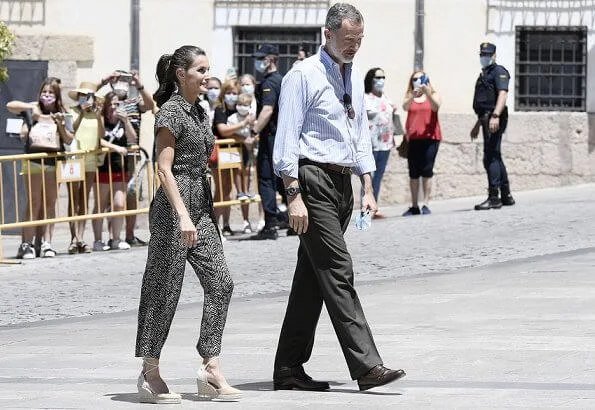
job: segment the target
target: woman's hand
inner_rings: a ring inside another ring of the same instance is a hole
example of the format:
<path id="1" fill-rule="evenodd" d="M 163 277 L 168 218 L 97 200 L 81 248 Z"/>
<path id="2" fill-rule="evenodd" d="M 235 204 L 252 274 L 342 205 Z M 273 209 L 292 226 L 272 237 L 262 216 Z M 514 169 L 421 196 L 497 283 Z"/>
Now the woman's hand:
<path id="1" fill-rule="evenodd" d="M 114 149 L 114 151 L 121 155 L 126 156 L 128 152 L 127 148 L 118 146 L 117 145 Z"/>
<path id="2" fill-rule="evenodd" d="M 248 115 L 244 121 L 245 126 L 252 126 L 255 122 L 256 119 L 254 115 L 250 114 L 251 115 Z"/>
<path id="3" fill-rule="evenodd" d="M 192 249 L 198 245 L 198 239 L 197 230 L 195 226 L 188 215 L 184 215 L 179 218 L 181 235 L 180 240 L 182 245 Z"/>
<path id="4" fill-rule="evenodd" d="M 128 120 L 128 114 L 126 111 L 126 110 L 118 108 L 116 111 L 116 116 L 120 121 L 125 122 Z"/>

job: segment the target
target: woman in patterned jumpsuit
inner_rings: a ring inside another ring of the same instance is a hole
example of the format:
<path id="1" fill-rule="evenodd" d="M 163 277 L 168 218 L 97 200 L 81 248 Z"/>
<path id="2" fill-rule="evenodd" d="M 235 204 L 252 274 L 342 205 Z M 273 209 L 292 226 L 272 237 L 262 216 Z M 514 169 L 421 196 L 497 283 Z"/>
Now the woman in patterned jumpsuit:
<path id="1" fill-rule="evenodd" d="M 207 162 L 215 143 L 207 114 L 199 104 L 198 95 L 207 92 L 206 85 L 209 78 L 209 62 L 203 50 L 194 46 L 182 46 L 171 55 L 163 55 L 157 64 L 158 91 L 153 95 L 159 109 L 155 121 L 155 134 L 157 149 L 158 174 L 161 184 L 150 206 L 149 221 L 151 235 L 139 306 L 136 357 L 143 357 L 143 369 L 138 381 L 140 401 L 158 403 L 180 403 L 180 395 L 171 392 L 160 376 L 158 367 L 160 354 L 169 332 L 181 291 L 186 261 L 193 267 L 204 290 L 203 316 L 197 350 L 203 360 L 198 379 L 199 392 L 204 398 L 239 399 L 240 391 L 229 386 L 220 370 L 218 358 L 233 284 L 225 259 L 218 229 L 215 222 L 210 188 L 206 179 Z"/>

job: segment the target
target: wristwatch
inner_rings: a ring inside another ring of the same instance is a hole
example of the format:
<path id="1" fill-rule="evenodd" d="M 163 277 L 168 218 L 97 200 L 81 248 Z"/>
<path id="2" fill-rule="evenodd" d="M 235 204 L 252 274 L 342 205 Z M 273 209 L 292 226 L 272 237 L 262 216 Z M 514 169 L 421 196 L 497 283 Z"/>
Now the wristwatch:
<path id="1" fill-rule="evenodd" d="M 500 116 L 499 114 L 493 113 L 491 114 L 491 118 L 499 118 Z"/>
<path id="2" fill-rule="evenodd" d="M 292 197 L 300 193 L 301 193 L 301 191 L 299 187 L 288 187 L 290 188 L 286 188 L 285 192 L 288 197 Z"/>

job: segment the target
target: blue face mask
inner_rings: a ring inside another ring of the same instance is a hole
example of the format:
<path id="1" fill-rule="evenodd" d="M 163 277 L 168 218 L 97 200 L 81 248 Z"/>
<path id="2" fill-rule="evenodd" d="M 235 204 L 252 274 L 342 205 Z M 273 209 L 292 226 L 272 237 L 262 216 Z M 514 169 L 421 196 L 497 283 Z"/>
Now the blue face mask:
<path id="1" fill-rule="evenodd" d="M 258 59 L 256 60 L 255 61 L 255 68 L 257 72 L 263 73 L 265 72 L 267 67 L 266 62 L 264 59 Z"/>
<path id="2" fill-rule="evenodd" d="M 218 88 L 211 88 L 213 89 L 208 89 L 207 94 L 207 98 L 210 100 L 208 101 L 214 102 L 219 97 L 220 89 Z"/>
<path id="3" fill-rule="evenodd" d="M 234 94 L 226 94 L 224 97 L 225 104 L 232 105 L 232 106 L 236 104 L 238 99 L 238 95 Z"/>
<path id="4" fill-rule="evenodd" d="M 490 56 L 480 56 L 480 63 L 483 68 L 487 67 L 492 64 L 492 57 Z"/>
<path id="5" fill-rule="evenodd" d="M 374 82 L 374 89 L 377 91 L 381 92 L 383 89 L 385 84 L 385 80 L 383 79 L 375 79 Z"/>
<path id="6" fill-rule="evenodd" d="M 242 92 L 250 95 L 254 95 L 255 89 L 256 88 L 252 85 L 246 84 L 248 85 L 244 85 L 240 88 L 242 88 Z"/>

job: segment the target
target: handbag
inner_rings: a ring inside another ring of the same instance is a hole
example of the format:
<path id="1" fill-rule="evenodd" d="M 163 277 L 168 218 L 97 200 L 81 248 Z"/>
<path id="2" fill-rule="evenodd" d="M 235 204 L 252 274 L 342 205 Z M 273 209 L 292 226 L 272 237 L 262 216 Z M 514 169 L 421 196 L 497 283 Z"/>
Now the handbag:
<path id="1" fill-rule="evenodd" d="M 398 152 L 398 155 L 403 158 L 407 158 L 408 154 L 408 144 L 409 146 L 408 140 L 407 140 L 405 135 L 404 134 L 400 145 L 396 148 Z"/>
<path id="2" fill-rule="evenodd" d="M 57 130 L 57 126 L 53 120 L 54 119 L 48 118 L 40 117 L 38 122 L 31 128 L 28 136 L 29 152 L 59 152 L 61 149 L 61 144 L 60 137 Z"/>

